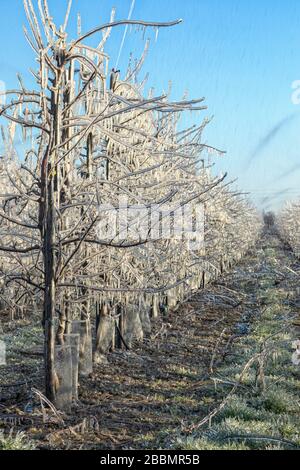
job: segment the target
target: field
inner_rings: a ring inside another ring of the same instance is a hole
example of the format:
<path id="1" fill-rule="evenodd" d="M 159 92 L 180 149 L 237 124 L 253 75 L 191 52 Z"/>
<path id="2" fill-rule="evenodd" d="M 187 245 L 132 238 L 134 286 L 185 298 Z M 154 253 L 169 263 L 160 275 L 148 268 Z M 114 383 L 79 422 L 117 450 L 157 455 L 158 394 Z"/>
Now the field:
<path id="1" fill-rule="evenodd" d="M 1 384 L 1 420 L 5 436 L 10 431 L 10 419 L 16 419 L 15 431 L 23 432 L 34 447 L 42 449 L 197 449 L 295 449 L 300 447 L 300 425 L 299 400 L 300 378 L 299 368 L 292 363 L 292 344 L 299 333 L 299 313 L 300 309 L 298 281 L 300 266 L 290 249 L 279 240 L 276 234 L 264 233 L 253 250 L 249 252 L 242 262 L 211 285 L 185 300 L 176 312 L 170 312 L 153 330 L 141 346 L 136 344 L 132 351 L 114 351 L 107 356 L 108 363 L 96 367 L 92 375 L 81 383 L 79 401 L 72 415 L 55 414 L 49 410 L 41 411 L 38 401 L 29 390 L 42 386 L 38 371 L 42 371 L 42 357 L 38 356 L 38 328 L 36 322 L 24 321 L 13 325 L 9 322 L 4 323 L 4 337 L 9 345 L 8 362 L 18 363 L 18 367 L 4 369 L 6 385 Z M 255 360 L 245 373 L 245 365 L 258 354 L 263 358 L 262 362 Z M 23 386 L 11 387 L 7 385 L 23 381 L 27 382 Z M 14 446 L 7 437 L 2 446 Z"/>
<path id="2" fill-rule="evenodd" d="M 157 91 L 142 72 L 151 45 L 157 41 L 160 30 L 176 32 L 183 22 L 180 16 L 170 21 L 151 21 L 132 18 L 136 0 L 131 0 L 130 16 L 120 20 L 114 7 L 105 23 L 85 29 L 85 18 L 72 9 L 72 1 L 23 0 L 25 21 L 24 38 L 34 55 L 32 61 L 24 54 L 25 77 L 19 74 L 8 84 L 0 80 L 0 450 L 174 450 L 300 450 L 300 404 L 299 400 L 300 328 L 300 207 L 296 199 L 285 205 L 279 203 L 285 194 L 297 195 L 297 191 L 255 190 L 238 189 L 235 178 L 225 170 L 239 168 L 241 181 L 245 170 L 226 161 L 226 150 L 206 140 L 212 118 L 201 89 L 197 98 L 190 98 L 185 90 L 159 84 L 163 91 Z M 294 114 L 278 123 L 254 150 L 242 150 L 243 165 L 250 171 L 261 153 L 294 118 Z M 135 33 L 134 50 L 125 64 L 121 52 L 130 33 Z M 167 55 L 165 65 L 173 70 L 179 58 Z M 222 143 L 224 135 L 217 135 L 212 127 L 210 136 Z M 271 184 L 292 174 L 295 170 L 284 173 Z M 228 122 L 228 128 L 236 130 L 239 123 Z M 252 175 L 257 186 L 263 174 Z M 121 40 L 118 56 L 114 46 Z M 281 160 L 274 170 L 283 170 Z M 63 24 L 56 22 L 62 12 Z"/>

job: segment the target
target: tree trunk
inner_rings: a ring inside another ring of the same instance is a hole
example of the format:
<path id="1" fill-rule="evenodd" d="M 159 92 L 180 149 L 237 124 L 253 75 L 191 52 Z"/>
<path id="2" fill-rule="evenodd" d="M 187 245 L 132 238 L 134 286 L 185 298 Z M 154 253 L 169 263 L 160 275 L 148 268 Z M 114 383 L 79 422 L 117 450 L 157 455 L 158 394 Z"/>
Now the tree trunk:
<path id="1" fill-rule="evenodd" d="M 44 253 L 45 275 L 44 313 L 45 343 L 45 385 L 47 398 L 51 401 L 55 401 L 56 386 L 56 380 L 54 359 L 55 355 L 55 325 L 54 327 L 55 311 L 56 288 L 55 281 L 55 262 L 54 243 L 55 239 L 54 208 L 54 182 L 52 177 L 48 185 L 46 216 L 46 227 L 44 239 Z"/>
<path id="2" fill-rule="evenodd" d="M 61 126 L 60 99 L 59 88 L 61 75 L 61 71 L 58 71 L 54 83 L 53 90 L 51 96 L 51 110 L 52 122 L 51 137 L 49 139 L 49 145 L 43 161 L 42 176 L 42 184 L 41 215 L 43 219 L 42 231 L 44 262 L 45 282 L 44 305 L 45 350 L 45 382 L 46 396 L 50 401 L 55 402 L 55 397 L 58 386 L 58 379 L 55 370 L 55 325 L 54 325 L 56 309 L 56 264 L 55 241 L 55 221 L 56 215 L 55 208 L 57 189 L 58 170 L 56 164 L 56 152 L 54 150 L 60 141 Z"/>

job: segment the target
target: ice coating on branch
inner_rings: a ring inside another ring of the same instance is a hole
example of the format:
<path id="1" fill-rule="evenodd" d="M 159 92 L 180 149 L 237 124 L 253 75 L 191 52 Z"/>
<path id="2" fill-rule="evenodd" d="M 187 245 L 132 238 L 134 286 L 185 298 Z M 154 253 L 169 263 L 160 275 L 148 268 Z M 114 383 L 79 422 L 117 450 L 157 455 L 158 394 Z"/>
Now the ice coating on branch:
<path id="1" fill-rule="evenodd" d="M 184 128 L 185 113 L 206 110 L 202 100 L 171 101 L 171 86 L 165 94 L 150 90 L 148 96 L 142 94 L 143 82 L 139 81 L 138 75 L 143 66 L 149 46 L 147 39 L 141 59 L 130 62 L 127 75 L 115 69 L 106 52 L 106 41 L 114 27 L 115 13 L 113 9 L 109 23 L 82 36 L 81 19 L 78 15 L 78 40 L 70 41 L 64 32 L 56 28 L 48 10 L 47 2 L 39 2 L 40 17 L 38 21 L 30 0 L 25 2 L 30 31 L 27 36 L 32 48 L 37 54 L 36 92 L 29 92 L 23 84 L 8 97 L 12 99 L 3 114 L 10 124 L 5 144 L 6 158 L 14 161 L 15 165 L 1 164 L 1 244 L 11 249 L 15 256 L 8 257 L 7 252 L 2 251 L 3 281 L 10 281 L 12 290 L 3 293 L 11 303 L 16 297 L 26 299 L 34 294 L 41 304 L 44 286 L 43 241 L 40 236 L 49 228 L 44 222 L 51 219 L 54 241 L 48 246 L 55 262 L 55 314 L 63 330 L 66 316 L 90 316 L 96 302 L 110 306 L 113 315 L 118 306 L 146 305 L 157 316 L 160 303 L 163 309 L 168 303 L 174 306 L 188 293 L 198 288 L 204 272 L 212 278 L 220 272 L 225 252 L 228 260 L 234 260 L 243 254 L 254 241 L 261 225 L 256 212 L 244 197 L 239 198 L 225 182 L 225 175 L 214 175 L 209 171 L 208 152 L 212 159 L 219 151 L 205 142 L 201 133 L 209 121 L 201 118 L 194 127 Z M 21 156 L 14 152 L 12 143 L 23 134 Z M 53 192 L 51 212 L 46 204 L 48 190 Z M 134 308 L 130 314 L 136 324 L 140 323 Z M 133 28 L 145 32 L 146 24 L 138 24 Z M 110 73 L 114 73 L 113 88 L 109 84 Z M 17 274 L 22 280 L 21 285 L 13 280 Z M 159 27 L 153 23 L 157 39 Z M 205 217 L 200 214 L 204 205 Z"/>

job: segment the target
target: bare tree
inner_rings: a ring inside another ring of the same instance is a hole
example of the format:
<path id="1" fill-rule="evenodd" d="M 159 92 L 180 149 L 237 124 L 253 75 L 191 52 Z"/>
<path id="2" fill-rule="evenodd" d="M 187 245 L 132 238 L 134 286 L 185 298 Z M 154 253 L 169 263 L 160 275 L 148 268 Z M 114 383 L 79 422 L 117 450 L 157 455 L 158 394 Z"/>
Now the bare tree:
<path id="1" fill-rule="evenodd" d="M 289 203 L 288 202 L 279 215 L 277 223 L 278 228 L 283 238 L 292 248 L 297 257 L 300 257 L 300 206 L 299 202 Z"/>
<path id="2" fill-rule="evenodd" d="M 46 0 L 38 0 L 36 11 L 31 0 L 23 0 L 30 30 L 24 32 L 38 60 L 38 71 L 32 71 L 37 85 L 37 91 L 28 90 L 20 77 L 20 88 L 5 92 L 12 100 L 1 108 L 0 114 L 10 122 L 3 132 L 5 155 L 1 163 L 1 273 L 6 287 L 15 291 L 4 294 L 4 299 L 10 307 L 26 304 L 33 298 L 42 303 L 45 349 L 46 395 L 55 402 L 56 382 L 54 358 L 56 342 L 63 342 L 76 308 L 83 319 L 88 319 L 95 304 L 104 312 L 117 311 L 116 319 L 122 310 L 132 306 L 151 305 L 154 317 L 160 304 L 173 308 L 188 292 L 200 288 L 205 276 L 213 278 L 231 262 L 239 258 L 254 241 L 260 226 L 257 214 L 247 201 L 229 188 L 225 175 L 213 176 L 206 154 L 221 152 L 203 142 L 203 132 L 209 121 L 205 120 L 198 126 L 182 130 L 180 119 L 183 111 L 205 111 L 204 99 L 172 101 L 165 95 L 143 97 L 144 80 L 140 82 L 138 76 L 148 49 L 148 42 L 140 60 L 130 65 L 124 79 L 114 70 L 109 74 L 109 59 L 104 47 L 112 29 L 125 24 L 140 28 L 161 28 L 176 25 L 181 21 L 162 23 L 127 20 L 116 22 L 114 10 L 109 22 L 85 34 L 81 34 L 81 23 L 79 19 L 79 38 L 69 42 L 66 31 L 71 5 L 69 1 L 64 25 L 59 28 L 54 25 Z M 205 207 L 205 229 L 206 245 L 191 250 L 190 245 L 198 236 L 197 230 L 181 221 L 179 237 L 176 217 L 188 207 Z M 167 236 L 154 228 L 162 221 L 166 204 L 170 209 L 168 215 L 170 232 Z M 15 152 L 14 143 L 19 136 L 23 140 L 24 159 Z M 101 35 L 96 47 L 85 45 L 85 39 Z M 149 224 L 149 214 L 154 212 L 160 220 Z M 123 323 L 118 321 L 119 337 L 126 343 L 122 335 Z M 125 207 L 127 216 L 126 224 L 119 223 Z"/>

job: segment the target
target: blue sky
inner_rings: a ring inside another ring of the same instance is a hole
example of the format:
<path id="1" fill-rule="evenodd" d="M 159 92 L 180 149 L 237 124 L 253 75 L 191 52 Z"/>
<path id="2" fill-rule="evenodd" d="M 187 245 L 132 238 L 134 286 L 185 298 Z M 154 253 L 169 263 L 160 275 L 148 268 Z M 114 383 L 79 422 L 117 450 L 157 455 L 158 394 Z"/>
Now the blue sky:
<path id="1" fill-rule="evenodd" d="M 203 116 L 215 116 L 205 134 L 205 140 L 210 144 L 227 151 L 227 155 L 217 162 L 216 171 L 228 170 L 231 178 L 239 177 L 238 185 L 241 189 L 251 192 L 256 202 L 263 207 L 277 207 L 286 200 L 300 196 L 300 106 L 292 103 L 292 83 L 300 78 L 300 0 L 136 0 L 133 18 L 162 21 L 183 18 L 183 24 L 171 29 L 160 31 L 157 42 L 153 32 L 146 33 L 152 40 L 150 52 L 144 67 L 144 73 L 150 72 L 149 85 L 154 86 L 158 93 L 167 89 L 169 80 L 173 82 L 172 98 L 179 100 L 187 89 L 190 97 L 205 97 L 209 110 Z M 9 87 L 16 86 L 16 74 L 19 70 L 30 83 L 30 78 L 26 70 L 34 65 L 34 57 L 23 35 L 22 25 L 26 23 L 21 0 L 0 0 L 2 19 L 1 23 L 0 78 Z M 117 9 L 117 18 L 126 18 L 130 8 L 131 0 L 73 0 L 73 9 L 69 31 L 75 36 L 77 11 L 82 13 L 83 30 L 88 30 L 109 19 L 110 10 L 114 5 Z M 131 50 L 138 56 L 143 48 L 143 34 L 131 32 L 127 37 L 119 66 L 124 72 Z M 124 29 L 120 28 L 113 35 L 108 45 L 113 65 L 118 53 Z M 49 0 L 52 15 L 61 22 L 66 6 L 66 0 Z M 194 117 L 199 120 L 201 116 Z"/>

